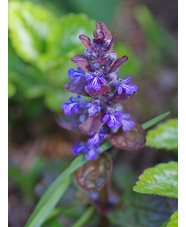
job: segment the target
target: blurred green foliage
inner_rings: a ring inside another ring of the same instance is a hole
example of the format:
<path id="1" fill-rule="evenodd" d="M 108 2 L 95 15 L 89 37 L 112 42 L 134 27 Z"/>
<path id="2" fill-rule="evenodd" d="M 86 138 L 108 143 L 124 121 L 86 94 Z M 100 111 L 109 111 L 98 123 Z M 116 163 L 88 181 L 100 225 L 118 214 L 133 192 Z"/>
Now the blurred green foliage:
<path id="1" fill-rule="evenodd" d="M 25 173 L 22 172 L 18 167 L 11 165 L 9 165 L 8 172 L 9 178 L 13 180 L 17 185 L 21 191 L 25 199 L 33 199 L 33 191 L 37 181 L 42 169 L 46 163 L 45 162 L 43 159 L 39 158 L 38 158 L 33 165 L 29 172 Z"/>
<path id="2" fill-rule="evenodd" d="M 37 98 L 41 99 L 44 105 L 53 111 L 59 111 L 63 102 L 67 100 L 70 95 L 69 92 L 64 91 L 63 86 L 67 80 L 67 72 L 69 68 L 73 67 L 73 64 L 70 60 L 73 56 L 79 53 L 83 53 L 83 46 L 81 42 L 78 38 L 81 33 L 91 36 L 95 25 L 95 22 L 83 14 L 70 14 L 59 17 L 54 16 L 50 11 L 43 7 L 29 2 L 23 2 L 23 3 L 11 1 L 9 4 L 9 99 L 19 104 L 24 109 L 22 104 L 25 100 L 32 99 L 31 110 L 33 104 Z M 20 95 L 22 100 L 19 99 Z"/>

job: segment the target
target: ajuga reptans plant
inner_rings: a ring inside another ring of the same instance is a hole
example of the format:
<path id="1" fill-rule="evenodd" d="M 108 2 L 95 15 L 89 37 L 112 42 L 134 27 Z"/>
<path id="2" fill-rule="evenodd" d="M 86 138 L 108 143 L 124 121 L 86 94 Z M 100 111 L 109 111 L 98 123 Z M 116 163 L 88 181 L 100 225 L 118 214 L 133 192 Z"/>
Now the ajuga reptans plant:
<path id="1" fill-rule="evenodd" d="M 116 147 L 126 150 L 136 150 L 145 145 L 145 134 L 141 126 L 130 118 L 129 114 L 125 113 L 121 104 L 120 103 L 133 97 L 137 90 L 137 85 L 132 83 L 132 77 L 128 77 L 123 79 L 119 77 L 119 67 L 127 61 L 128 57 L 125 55 L 119 59 L 117 55 L 112 49 L 116 35 L 112 36 L 105 26 L 102 22 L 98 22 L 93 33 L 94 37 L 92 41 L 85 35 L 78 36 L 86 48 L 85 51 L 85 55 L 76 55 L 71 60 L 78 66 L 77 69 L 68 69 L 68 78 L 72 79 L 65 85 L 65 89 L 78 95 L 75 97 L 70 97 L 68 102 L 63 103 L 62 106 L 65 115 L 70 115 L 65 117 L 61 116 L 58 120 L 59 124 L 63 127 L 70 130 L 76 130 L 91 137 L 85 142 L 78 141 L 76 146 L 72 146 L 72 151 L 77 155 L 84 153 L 87 160 L 95 159 L 102 150 L 100 145 L 104 143 L 107 140 Z M 93 98 L 90 102 L 81 96 L 87 96 Z"/>

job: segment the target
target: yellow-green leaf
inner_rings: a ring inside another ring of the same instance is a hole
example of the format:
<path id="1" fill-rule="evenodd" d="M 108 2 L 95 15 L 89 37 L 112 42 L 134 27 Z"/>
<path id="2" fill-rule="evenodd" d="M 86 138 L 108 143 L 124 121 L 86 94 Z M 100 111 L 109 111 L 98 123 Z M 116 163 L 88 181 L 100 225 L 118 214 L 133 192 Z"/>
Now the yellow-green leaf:
<path id="1" fill-rule="evenodd" d="M 159 124 L 156 128 L 153 129 L 148 131 L 146 139 L 146 146 L 154 147 L 158 149 L 164 149 L 173 150 L 177 150 L 178 148 L 178 119 L 170 119 L 163 123 Z"/>
<path id="2" fill-rule="evenodd" d="M 178 227 L 178 211 L 176 211 L 171 217 L 171 221 L 169 222 L 167 227 Z"/>
<path id="3" fill-rule="evenodd" d="M 40 55 L 46 51 L 46 40 L 48 39 L 48 35 L 51 33 L 51 29 L 52 25 L 56 23 L 55 17 L 47 10 L 44 7 L 33 4 L 29 2 L 20 3 L 15 1 L 9 3 L 9 25 L 10 35 L 14 49 L 15 49 L 17 54 L 24 60 L 28 62 L 36 62 Z"/>
<path id="4" fill-rule="evenodd" d="M 176 199 L 178 196 L 178 166 L 177 162 L 170 162 L 168 163 L 164 164 L 159 164 L 152 168 L 147 169 L 140 175 L 139 180 L 133 188 L 133 190 L 140 193 L 155 194 L 163 196 L 175 197 Z"/>

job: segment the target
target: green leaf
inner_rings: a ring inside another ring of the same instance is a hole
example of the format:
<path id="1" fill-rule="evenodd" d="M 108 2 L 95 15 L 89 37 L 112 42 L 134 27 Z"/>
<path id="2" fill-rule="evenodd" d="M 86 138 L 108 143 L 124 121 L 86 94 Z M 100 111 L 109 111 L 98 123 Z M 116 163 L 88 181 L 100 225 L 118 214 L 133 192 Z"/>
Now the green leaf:
<path id="1" fill-rule="evenodd" d="M 169 110 L 168 112 L 162 114 L 157 116 L 157 117 L 154 118 L 142 124 L 143 129 L 145 130 L 151 127 L 165 118 L 170 114 Z"/>
<path id="2" fill-rule="evenodd" d="M 85 210 L 85 206 L 83 205 L 70 205 L 68 206 L 63 206 L 54 208 L 51 212 L 47 217 L 45 220 L 45 224 L 46 223 L 52 219 L 56 217 L 60 214 L 62 214 L 66 217 L 72 219 L 76 219 L 76 221 Z"/>
<path id="3" fill-rule="evenodd" d="M 62 221 L 60 221 L 56 218 L 51 219 L 49 222 L 48 222 L 42 225 L 42 227 L 66 227 L 60 222 Z"/>
<path id="4" fill-rule="evenodd" d="M 159 124 L 155 129 L 150 129 L 152 130 L 148 131 L 146 139 L 147 139 L 146 145 L 152 147 L 156 147 L 154 148 L 160 149 L 177 150 L 178 148 L 178 119 L 170 119 L 163 123 Z"/>
<path id="5" fill-rule="evenodd" d="M 46 42 L 50 33 L 51 33 L 51 28 L 53 24 L 57 23 L 54 17 L 51 13 L 41 6 L 35 5 L 29 2 L 20 3 L 18 2 L 9 2 L 9 26 L 10 34 L 12 42 L 17 54 L 24 60 L 28 62 L 33 62 L 37 61 L 41 54 L 46 51 Z"/>
<path id="6" fill-rule="evenodd" d="M 83 34 L 92 37 L 92 34 L 95 26 L 95 22 L 94 21 L 89 19 L 85 14 L 68 14 L 68 15 L 61 18 L 52 28 L 52 33 L 49 38 L 48 45 L 49 43 L 49 51 L 56 54 L 54 55 L 57 56 L 62 56 L 69 53 L 69 52 L 74 51 L 77 47 L 77 49 L 81 48 L 84 50 L 85 48 L 79 38 L 79 35 Z"/>
<path id="7" fill-rule="evenodd" d="M 84 225 L 91 217 L 92 216 L 95 209 L 94 210 L 94 206 L 93 208 L 92 206 L 88 208 L 72 226 L 73 227 L 80 227 Z"/>
<path id="8" fill-rule="evenodd" d="M 79 34 L 84 34 L 90 37 L 92 34 L 95 26 L 95 22 L 94 21 L 89 19 L 85 14 L 67 14 L 69 15 L 63 17 L 56 22 L 58 23 L 53 24 L 51 33 L 50 34 L 48 41 L 47 54 L 43 55 L 38 61 L 38 65 L 42 70 L 47 71 L 53 69 L 55 70 L 64 68 L 65 64 L 67 64 L 71 63 L 70 60 L 74 55 L 82 53 L 85 49 L 84 45 L 82 43 L 79 39 Z M 62 71 L 61 74 L 59 75 L 62 75 Z M 73 63 L 72 66 L 74 65 Z M 67 74 L 67 69 L 66 72 Z"/>
<path id="9" fill-rule="evenodd" d="M 147 169 L 140 175 L 139 180 L 133 188 L 133 190 L 137 192 L 151 194 L 155 194 L 163 196 L 167 196 L 177 198 L 178 196 L 178 166 L 177 162 L 168 162 L 170 163 L 163 164 L 159 164 L 152 168 Z"/>
<path id="10" fill-rule="evenodd" d="M 132 188 L 128 188 L 124 190 L 121 201 L 120 200 L 119 208 L 114 210 L 108 214 L 108 217 L 113 226 L 130 227 L 158 227 L 165 221 L 170 217 L 172 211 L 171 210 L 170 206 L 165 198 L 161 197 L 157 198 L 151 195 L 141 195 L 132 191 Z"/>
<path id="11" fill-rule="evenodd" d="M 171 217 L 171 221 L 169 222 L 167 227 L 178 227 L 178 211 L 176 211 Z"/>

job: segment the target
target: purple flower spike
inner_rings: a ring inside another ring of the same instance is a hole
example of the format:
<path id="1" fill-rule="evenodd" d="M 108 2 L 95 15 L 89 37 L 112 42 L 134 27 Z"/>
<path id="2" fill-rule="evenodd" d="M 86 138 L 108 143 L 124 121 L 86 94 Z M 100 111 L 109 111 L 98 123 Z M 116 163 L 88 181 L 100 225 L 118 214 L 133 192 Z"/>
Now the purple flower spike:
<path id="1" fill-rule="evenodd" d="M 98 112 L 100 112 L 101 111 L 100 102 L 99 100 L 96 100 L 92 102 L 87 104 L 87 107 L 89 107 L 88 112 L 90 117 L 91 116 L 92 116 Z"/>
<path id="2" fill-rule="evenodd" d="M 100 130 L 96 132 L 92 134 L 91 133 L 92 138 L 88 139 L 88 143 L 91 144 L 99 144 L 101 141 L 102 138 L 103 140 L 106 136 L 106 134 L 101 131 L 103 130 Z"/>
<path id="3" fill-rule="evenodd" d="M 145 144 L 145 134 L 143 129 L 138 124 L 131 120 L 129 115 L 122 112 L 122 106 L 117 104 L 133 97 L 137 91 L 138 87 L 134 84 L 130 84 L 132 80 L 132 76 L 124 79 L 118 77 L 119 67 L 129 60 L 126 54 L 119 58 L 113 48 L 116 35 L 112 36 L 110 32 L 102 22 L 98 22 L 93 33 L 94 38 L 92 39 L 82 34 L 78 37 L 86 48 L 83 55 L 76 55 L 70 60 L 78 66 L 77 71 L 72 68 L 68 70 L 68 76 L 71 80 L 66 83 L 64 87 L 67 91 L 74 93 L 78 95 L 76 98 L 72 97 L 68 100 L 71 102 L 65 102 L 62 106 L 64 112 L 58 120 L 58 124 L 62 127 L 69 130 L 75 130 L 84 134 L 91 136 L 85 143 L 77 142 L 77 147 L 72 147 L 74 154 L 85 154 L 86 160 L 96 159 L 99 153 L 103 152 L 99 144 L 103 142 L 107 139 L 116 147 L 129 150 L 140 148 Z M 92 101 L 88 101 L 80 97 L 80 95 L 92 98 Z M 119 131 L 120 127 L 123 130 Z"/>
<path id="4" fill-rule="evenodd" d="M 82 77 L 86 77 L 85 76 L 80 67 L 78 67 L 78 71 L 75 71 L 73 68 L 68 70 L 68 76 L 69 74 L 68 78 L 75 78 L 74 83 L 78 83 L 78 82 Z"/>
<path id="5" fill-rule="evenodd" d="M 121 95 L 124 89 L 125 93 L 126 94 L 131 94 L 131 95 L 135 93 L 137 90 L 137 86 L 134 84 L 128 84 L 131 82 L 132 78 L 133 77 L 129 77 L 124 79 L 119 78 L 116 86 L 117 86 L 118 95 Z"/>
<path id="6" fill-rule="evenodd" d="M 86 81 L 91 81 L 87 86 L 88 89 L 91 89 L 92 88 L 97 91 L 101 90 L 101 86 L 100 83 L 104 84 L 103 85 L 107 84 L 107 82 L 105 78 L 99 73 L 93 73 L 95 74 L 90 74 L 86 77 Z"/>

